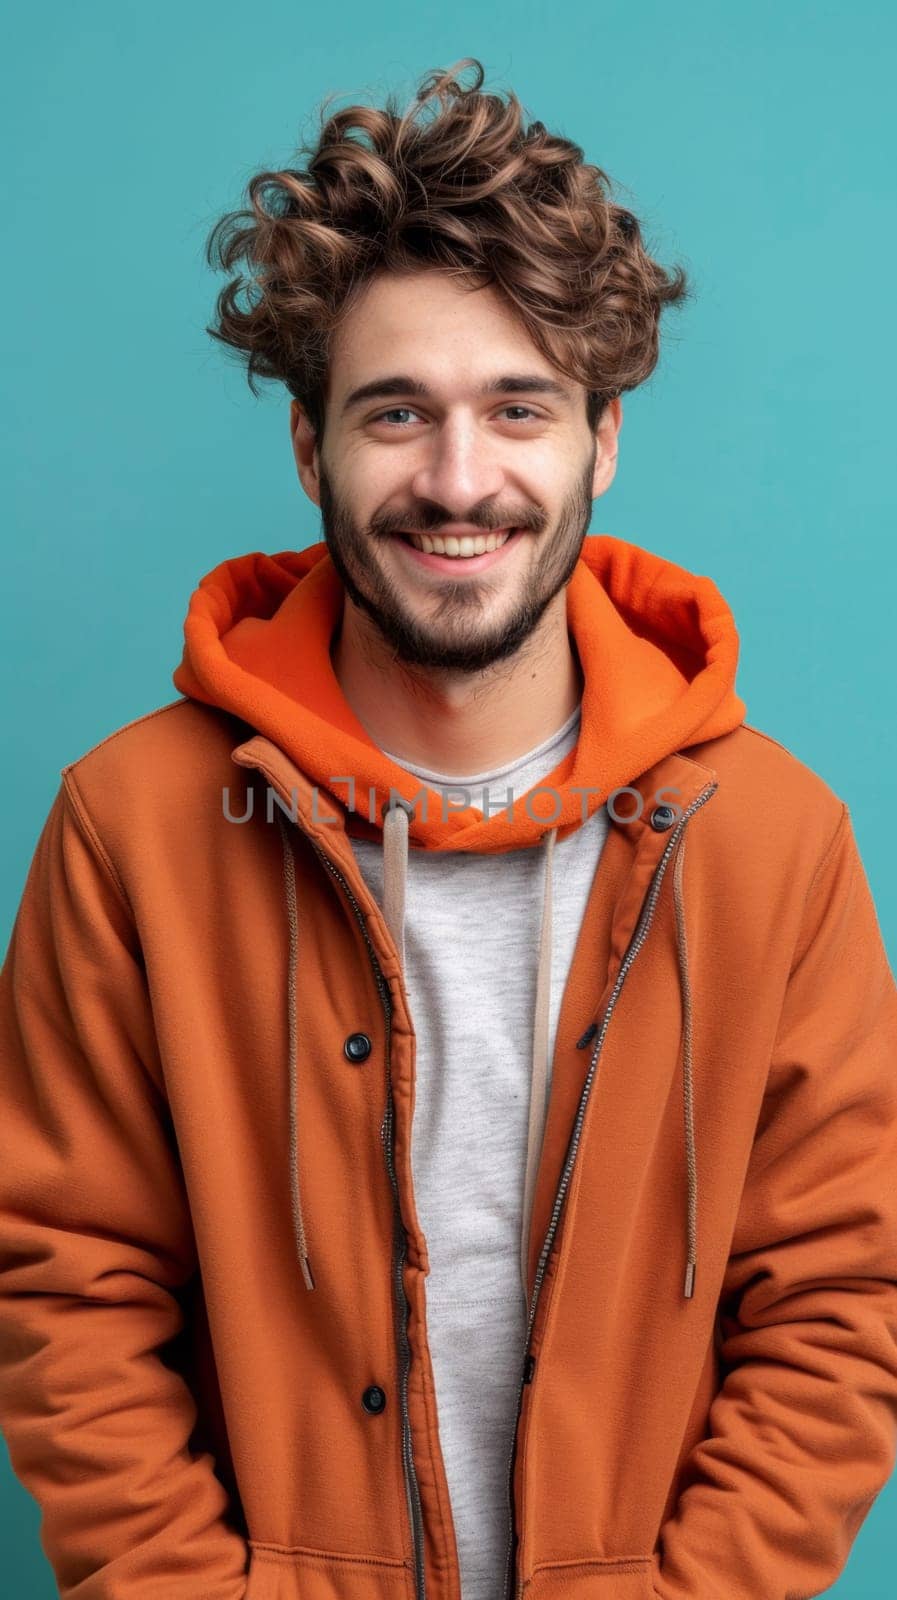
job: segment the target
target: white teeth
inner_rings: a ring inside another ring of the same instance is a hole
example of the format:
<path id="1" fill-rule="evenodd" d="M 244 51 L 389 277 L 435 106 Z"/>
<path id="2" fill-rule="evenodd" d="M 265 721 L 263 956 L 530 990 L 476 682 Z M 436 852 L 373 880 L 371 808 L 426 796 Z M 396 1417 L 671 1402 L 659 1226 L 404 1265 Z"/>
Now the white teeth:
<path id="1" fill-rule="evenodd" d="M 407 537 L 414 546 L 426 553 L 434 553 L 456 557 L 470 557 L 500 548 L 511 535 L 511 530 L 485 534 L 441 537 L 424 534 L 410 533 Z"/>

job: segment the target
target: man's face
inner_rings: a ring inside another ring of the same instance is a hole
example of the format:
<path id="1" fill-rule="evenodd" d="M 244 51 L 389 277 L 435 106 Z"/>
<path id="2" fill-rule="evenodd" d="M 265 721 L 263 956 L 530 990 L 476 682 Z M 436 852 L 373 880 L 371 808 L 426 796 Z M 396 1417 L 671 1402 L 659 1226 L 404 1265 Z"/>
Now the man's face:
<path id="1" fill-rule="evenodd" d="M 372 622 L 398 660 L 426 668 L 473 673 L 513 654 L 533 632 L 547 606 L 572 576 L 589 525 L 592 499 L 613 477 L 621 405 L 611 402 L 596 436 L 587 426 L 584 388 L 558 372 L 537 349 L 526 330 L 492 288 L 472 290 L 432 271 L 375 278 L 341 325 L 332 348 L 323 443 L 312 451 L 310 430 L 295 401 L 290 416 L 302 484 L 321 507 L 324 540 L 349 597 Z M 426 553 L 413 547 L 406 535 L 487 538 L 513 530 L 500 548 L 477 555 Z M 374 384 L 379 392 L 356 397 L 355 390 Z"/>

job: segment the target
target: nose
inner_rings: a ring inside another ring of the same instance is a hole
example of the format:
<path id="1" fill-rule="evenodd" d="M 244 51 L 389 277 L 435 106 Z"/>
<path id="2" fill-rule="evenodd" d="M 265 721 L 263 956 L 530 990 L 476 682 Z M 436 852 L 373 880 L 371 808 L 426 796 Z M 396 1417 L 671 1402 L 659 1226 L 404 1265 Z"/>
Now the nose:
<path id="1" fill-rule="evenodd" d="M 434 502 L 462 522 L 468 509 L 500 494 L 506 478 L 499 461 L 497 442 L 485 437 L 472 419 L 458 417 L 447 421 L 435 431 L 426 448 L 425 456 L 415 470 L 411 486 L 416 497 Z"/>

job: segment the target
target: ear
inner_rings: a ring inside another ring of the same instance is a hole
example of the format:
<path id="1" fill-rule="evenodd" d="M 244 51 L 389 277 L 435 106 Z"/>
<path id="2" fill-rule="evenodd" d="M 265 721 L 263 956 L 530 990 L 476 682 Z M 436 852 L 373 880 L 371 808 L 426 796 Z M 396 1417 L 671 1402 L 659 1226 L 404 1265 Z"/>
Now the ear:
<path id="1" fill-rule="evenodd" d="M 320 505 L 319 453 L 316 436 L 305 411 L 298 400 L 293 399 L 290 408 L 290 431 L 293 451 L 299 477 L 305 492 L 315 505 Z"/>
<path id="2" fill-rule="evenodd" d="M 608 402 L 597 424 L 595 432 L 596 446 L 596 457 L 593 477 L 592 494 L 594 498 L 605 492 L 613 481 L 616 469 L 619 443 L 618 438 L 623 419 L 621 398 L 617 397 Z"/>

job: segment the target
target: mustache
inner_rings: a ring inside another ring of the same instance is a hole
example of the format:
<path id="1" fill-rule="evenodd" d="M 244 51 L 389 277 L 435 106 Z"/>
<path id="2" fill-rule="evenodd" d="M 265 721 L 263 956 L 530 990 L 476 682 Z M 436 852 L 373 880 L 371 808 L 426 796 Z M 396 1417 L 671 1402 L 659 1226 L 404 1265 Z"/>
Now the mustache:
<path id="1" fill-rule="evenodd" d="M 544 517 L 535 524 L 532 513 L 506 516 L 485 521 L 481 518 L 471 517 L 464 518 L 434 517 L 426 520 L 418 517 L 378 519 L 370 524 L 370 532 L 374 537 L 387 538 L 400 533 L 426 533 L 440 534 L 445 526 L 461 522 L 468 528 L 484 534 L 507 529 L 520 529 L 537 533 L 544 525 Z"/>

